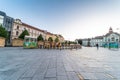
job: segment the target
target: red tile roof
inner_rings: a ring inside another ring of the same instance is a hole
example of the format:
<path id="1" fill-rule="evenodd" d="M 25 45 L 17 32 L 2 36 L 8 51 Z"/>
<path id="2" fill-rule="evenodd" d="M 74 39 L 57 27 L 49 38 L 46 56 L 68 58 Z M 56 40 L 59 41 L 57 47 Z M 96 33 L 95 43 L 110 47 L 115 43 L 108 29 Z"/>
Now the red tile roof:
<path id="1" fill-rule="evenodd" d="M 32 26 L 25 23 L 22 23 L 22 25 L 26 26 L 26 27 L 34 29 L 39 31 L 43 32 L 45 31 L 38 28 Z"/>

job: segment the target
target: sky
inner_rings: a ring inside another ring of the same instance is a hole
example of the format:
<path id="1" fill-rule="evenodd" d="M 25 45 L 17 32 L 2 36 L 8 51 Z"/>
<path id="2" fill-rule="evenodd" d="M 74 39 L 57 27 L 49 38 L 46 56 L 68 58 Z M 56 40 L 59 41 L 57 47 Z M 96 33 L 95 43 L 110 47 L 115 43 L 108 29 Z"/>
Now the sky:
<path id="1" fill-rule="evenodd" d="M 105 35 L 108 31 L 111 26 L 113 29 L 113 31 L 118 32 L 120 33 L 120 29 L 118 29 L 116 28 L 120 28 L 120 0 L 0 0 L 0 11 L 6 12 L 5 13 L 9 16 L 15 18 L 15 19 L 18 18 L 22 20 L 22 22 L 26 23 L 41 29 L 46 30 L 52 33 L 57 34 L 61 34 L 67 40 L 73 40 L 81 38 L 91 38 L 97 36 Z"/>

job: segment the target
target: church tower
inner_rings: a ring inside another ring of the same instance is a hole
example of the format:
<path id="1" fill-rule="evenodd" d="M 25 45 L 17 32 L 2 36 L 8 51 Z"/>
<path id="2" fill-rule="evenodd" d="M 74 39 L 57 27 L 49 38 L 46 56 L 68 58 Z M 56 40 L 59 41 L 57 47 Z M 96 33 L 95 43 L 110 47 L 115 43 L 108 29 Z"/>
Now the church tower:
<path id="1" fill-rule="evenodd" d="M 113 31 L 111 27 L 109 29 L 109 33 L 112 33 Z"/>

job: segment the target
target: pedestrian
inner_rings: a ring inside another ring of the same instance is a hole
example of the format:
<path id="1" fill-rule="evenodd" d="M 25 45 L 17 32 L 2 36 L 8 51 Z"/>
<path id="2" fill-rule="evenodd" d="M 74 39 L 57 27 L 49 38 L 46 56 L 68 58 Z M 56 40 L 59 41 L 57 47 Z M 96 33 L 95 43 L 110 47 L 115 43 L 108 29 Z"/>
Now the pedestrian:
<path id="1" fill-rule="evenodd" d="M 99 46 L 97 42 L 96 46 L 98 50 L 99 48 Z"/>

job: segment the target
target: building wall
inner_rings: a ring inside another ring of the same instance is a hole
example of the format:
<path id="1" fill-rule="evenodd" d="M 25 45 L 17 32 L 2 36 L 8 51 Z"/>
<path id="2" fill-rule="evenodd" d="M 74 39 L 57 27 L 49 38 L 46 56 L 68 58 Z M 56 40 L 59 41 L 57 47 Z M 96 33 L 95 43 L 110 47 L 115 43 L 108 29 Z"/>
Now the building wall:
<path id="1" fill-rule="evenodd" d="M 5 16 L 0 15 L 0 25 L 3 25 L 4 17 Z"/>
<path id="2" fill-rule="evenodd" d="M 57 35 L 57 36 L 59 40 L 60 43 L 61 41 L 61 43 L 65 41 L 63 36 L 59 35 Z"/>
<path id="3" fill-rule="evenodd" d="M 44 36 L 44 32 L 40 30 L 33 28 L 35 27 L 30 27 L 27 25 L 23 25 L 24 29 L 25 29 L 29 32 L 30 36 L 38 38 L 37 37 L 41 34 L 43 36 Z"/>
<path id="4" fill-rule="evenodd" d="M 116 33 L 111 33 L 110 35 L 102 37 L 104 38 L 102 39 L 94 39 L 96 38 L 92 39 L 91 38 L 90 44 L 91 42 L 91 46 L 96 46 L 97 43 L 99 46 L 102 46 L 107 43 L 112 42 L 116 42 L 120 43 L 120 35 L 114 34 Z M 85 46 L 87 42 L 83 41 L 83 43 Z"/>
<path id="5" fill-rule="evenodd" d="M 103 46 L 103 39 L 91 39 L 91 41 L 90 42 L 92 47 L 95 47 L 97 43 L 99 46 Z"/>
<path id="6" fill-rule="evenodd" d="M 120 36 L 119 35 L 112 33 L 114 34 L 110 34 L 109 36 L 104 37 L 104 42 L 119 42 L 120 40 Z"/>
<path id="7" fill-rule="evenodd" d="M 65 37 L 60 37 L 59 40 L 61 43 L 65 41 L 64 38 Z"/>
<path id="8" fill-rule="evenodd" d="M 22 29 L 22 22 L 19 20 L 15 20 L 13 24 L 12 33 L 12 39 L 17 39 L 20 34 L 21 34 L 23 30 Z"/>
<path id="9" fill-rule="evenodd" d="M 57 38 L 56 35 L 53 34 L 52 36 L 54 43 L 56 38 Z"/>
<path id="10" fill-rule="evenodd" d="M 2 24 L 4 28 L 5 26 L 5 21 L 6 13 L 5 13 L 1 11 L 0 12 L 0 26 Z"/>
<path id="11" fill-rule="evenodd" d="M 88 40 L 82 40 L 82 44 L 83 46 L 87 46 L 88 44 Z"/>
<path id="12" fill-rule="evenodd" d="M 53 34 L 47 33 L 46 35 L 46 39 L 47 41 L 49 37 L 52 37 L 53 38 Z M 55 39 L 53 39 L 53 40 L 54 40 Z"/>
<path id="13" fill-rule="evenodd" d="M 44 30 L 41 30 L 36 28 L 24 23 L 22 23 L 20 19 L 16 19 L 13 24 L 12 33 L 12 39 L 14 39 L 18 38 L 21 33 L 26 29 L 29 33 L 29 36 L 34 37 L 36 37 L 37 38 L 41 33 L 45 41 L 45 38 L 47 41 L 49 37 L 52 37 L 53 38 L 53 42 L 54 40 L 55 42 L 56 34 L 53 34 Z M 64 38 L 60 36 L 58 36 L 60 42 L 63 42 L 64 40 Z"/>
<path id="14" fill-rule="evenodd" d="M 44 37 L 44 32 L 34 28 L 34 27 L 29 26 L 31 25 L 24 24 L 20 21 L 22 20 L 16 19 L 14 22 L 12 32 L 12 39 L 18 38 L 22 32 L 26 29 L 29 33 L 29 36 L 34 37 L 36 37 L 37 38 L 41 33 Z"/>
<path id="15" fill-rule="evenodd" d="M 0 12 L 0 25 L 3 25 L 3 28 L 4 26 L 7 31 L 8 31 L 9 37 L 8 41 L 6 41 L 6 44 L 11 45 L 12 45 L 12 39 L 18 38 L 19 36 L 25 29 L 28 30 L 28 31 L 30 35 L 30 36 L 34 37 L 38 37 L 41 33 L 44 39 L 46 38 L 48 40 L 49 37 L 52 37 L 54 41 L 56 37 L 56 35 L 51 33 L 49 34 L 47 34 L 47 31 L 43 30 L 41 30 L 32 26 L 29 25 L 22 22 L 21 21 L 20 19 L 13 19 L 13 18 L 6 15 L 7 14 L 1 11 Z M 64 37 L 59 37 L 60 42 L 63 42 L 64 41 Z"/>
<path id="16" fill-rule="evenodd" d="M 8 37 L 9 37 L 6 42 L 6 45 L 11 45 L 11 36 L 12 38 L 11 32 L 14 19 L 13 18 L 6 15 L 7 14 L 1 11 L 0 12 L 0 25 L 2 25 L 8 32 Z"/>

